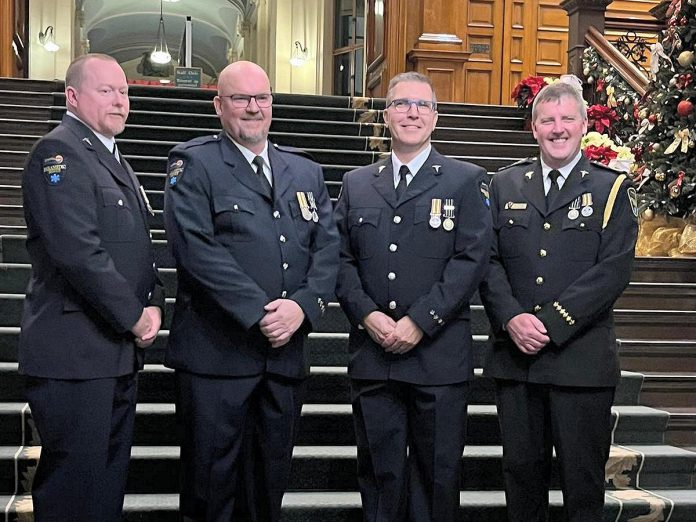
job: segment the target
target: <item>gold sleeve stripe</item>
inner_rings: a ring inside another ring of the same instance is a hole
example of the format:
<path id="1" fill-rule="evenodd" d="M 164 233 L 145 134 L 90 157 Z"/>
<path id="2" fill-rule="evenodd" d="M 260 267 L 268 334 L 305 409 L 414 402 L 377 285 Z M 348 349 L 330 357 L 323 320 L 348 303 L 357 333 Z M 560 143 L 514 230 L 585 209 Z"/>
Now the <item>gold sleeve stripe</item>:
<path id="1" fill-rule="evenodd" d="M 604 211 L 603 222 L 602 229 L 606 228 L 611 216 L 612 211 L 621 185 L 627 177 L 625 174 L 621 174 L 615 181 L 610 192 Z"/>

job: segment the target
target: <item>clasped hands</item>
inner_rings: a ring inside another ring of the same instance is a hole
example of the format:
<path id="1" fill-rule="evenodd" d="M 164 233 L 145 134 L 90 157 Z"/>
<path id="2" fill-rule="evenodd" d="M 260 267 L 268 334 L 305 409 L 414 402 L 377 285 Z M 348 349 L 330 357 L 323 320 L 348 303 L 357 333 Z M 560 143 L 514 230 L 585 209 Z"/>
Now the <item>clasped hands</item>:
<path id="1" fill-rule="evenodd" d="M 529 355 L 535 355 L 545 346 L 550 342 L 550 338 L 542 321 L 538 319 L 535 315 L 528 313 L 521 313 L 510 319 L 506 325 L 506 329 L 514 343 L 522 353 Z"/>
<path id="2" fill-rule="evenodd" d="M 263 309 L 267 312 L 259 322 L 260 330 L 268 339 L 273 348 L 278 348 L 288 343 L 293 335 L 299 328 L 304 321 L 305 315 L 301 307 L 294 301 L 290 299 L 277 299 L 268 303 Z"/>
<path id="3" fill-rule="evenodd" d="M 405 316 L 397 321 L 380 311 L 373 311 L 363 319 L 363 325 L 370 336 L 375 342 L 384 348 L 385 352 L 397 354 L 404 354 L 410 351 L 419 343 L 423 336 L 423 332 L 420 328 L 409 316 Z"/>

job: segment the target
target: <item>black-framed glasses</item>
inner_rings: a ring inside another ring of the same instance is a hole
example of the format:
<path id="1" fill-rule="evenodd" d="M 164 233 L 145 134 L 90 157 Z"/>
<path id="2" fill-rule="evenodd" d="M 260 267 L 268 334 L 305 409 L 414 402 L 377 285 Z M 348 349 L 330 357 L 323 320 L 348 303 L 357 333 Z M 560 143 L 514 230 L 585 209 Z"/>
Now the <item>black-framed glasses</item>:
<path id="1" fill-rule="evenodd" d="M 262 93 L 255 95 L 234 94 L 228 95 L 219 95 L 220 98 L 228 98 L 231 102 L 232 106 L 236 108 L 247 108 L 253 99 L 255 100 L 258 107 L 261 108 L 266 108 L 270 107 L 273 101 L 273 97 L 272 93 Z"/>
<path id="2" fill-rule="evenodd" d="M 416 109 L 419 114 L 429 114 L 436 110 L 436 103 L 429 100 L 400 98 L 392 100 L 387 106 L 386 108 L 393 107 L 395 111 L 403 113 L 408 112 L 412 104 L 415 105 Z"/>

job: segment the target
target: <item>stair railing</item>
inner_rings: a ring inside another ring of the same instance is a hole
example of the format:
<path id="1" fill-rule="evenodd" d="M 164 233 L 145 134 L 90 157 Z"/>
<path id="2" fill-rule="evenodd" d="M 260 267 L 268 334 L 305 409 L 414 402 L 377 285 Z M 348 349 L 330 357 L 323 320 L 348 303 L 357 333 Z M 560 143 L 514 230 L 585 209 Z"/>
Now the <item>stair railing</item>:
<path id="1" fill-rule="evenodd" d="M 641 97 L 645 94 L 649 81 L 648 77 L 637 67 L 632 63 L 610 42 L 606 39 L 602 33 L 593 26 L 590 25 L 585 36 L 585 40 L 590 46 L 594 47 L 599 55 L 617 71 L 626 81 Z"/>

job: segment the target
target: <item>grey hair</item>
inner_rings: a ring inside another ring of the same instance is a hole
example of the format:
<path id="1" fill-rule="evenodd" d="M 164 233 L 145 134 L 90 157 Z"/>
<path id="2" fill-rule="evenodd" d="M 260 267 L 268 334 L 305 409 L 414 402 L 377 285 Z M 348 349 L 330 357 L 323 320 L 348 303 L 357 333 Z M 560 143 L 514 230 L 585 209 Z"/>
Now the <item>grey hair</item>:
<path id="1" fill-rule="evenodd" d="M 578 89 L 578 85 L 561 80 L 545 87 L 541 89 L 534 100 L 532 107 L 532 121 L 536 120 L 537 114 L 537 108 L 539 104 L 549 102 L 557 102 L 566 97 L 573 99 L 576 103 L 579 113 L 585 121 L 587 118 L 587 109 L 583 98 L 581 89 Z"/>
<path id="2" fill-rule="evenodd" d="M 409 72 L 400 73 L 394 76 L 389 83 L 386 99 L 387 105 L 393 100 L 392 92 L 397 84 L 405 82 L 417 82 L 424 83 L 430 86 L 432 93 L 432 101 L 435 105 L 436 109 L 437 101 L 432 81 L 429 77 L 415 71 L 407 71 Z"/>
<path id="3" fill-rule="evenodd" d="M 90 53 L 88 54 L 82 55 L 76 58 L 70 63 L 66 72 L 66 77 L 65 84 L 66 88 L 69 87 L 80 88 L 83 78 L 83 72 L 87 62 L 94 59 L 98 60 L 114 62 L 118 64 L 117 60 L 111 56 L 99 53 Z"/>

